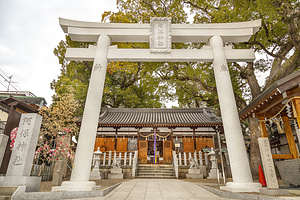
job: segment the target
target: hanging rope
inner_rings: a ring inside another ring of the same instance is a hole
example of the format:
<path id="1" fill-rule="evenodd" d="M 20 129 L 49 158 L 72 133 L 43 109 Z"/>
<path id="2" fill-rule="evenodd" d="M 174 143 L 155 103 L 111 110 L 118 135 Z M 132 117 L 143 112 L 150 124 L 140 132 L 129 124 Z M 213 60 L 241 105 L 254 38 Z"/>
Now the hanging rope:
<path id="1" fill-rule="evenodd" d="M 268 119 L 262 120 L 258 120 L 261 122 L 265 122 L 273 119 L 277 117 L 285 108 L 291 100 L 295 99 L 299 99 L 300 97 L 300 96 L 297 96 L 290 98 L 285 104 L 279 112 L 270 118 Z"/>
<path id="2" fill-rule="evenodd" d="M 154 133 L 149 134 L 145 136 L 143 135 L 139 132 L 138 133 L 141 137 L 146 138 L 147 141 L 148 137 L 153 136 L 154 136 Z M 159 135 L 157 132 L 156 135 L 157 136 L 161 138 L 166 139 L 171 133 L 170 131 L 166 136 Z"/>

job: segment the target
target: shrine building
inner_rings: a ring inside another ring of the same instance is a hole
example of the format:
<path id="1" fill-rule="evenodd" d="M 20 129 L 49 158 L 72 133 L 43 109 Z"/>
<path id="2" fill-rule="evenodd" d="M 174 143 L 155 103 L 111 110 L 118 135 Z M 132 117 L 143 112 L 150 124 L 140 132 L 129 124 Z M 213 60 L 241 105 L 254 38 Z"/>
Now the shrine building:
<path id="1" fill-rule="evenodd" d="M 170 164 L 172 161 L 172 150 L 179 152 L 197 152 L 209 147 L 215 147 L 215 141 L 216 131 L 222 127 L 222 122 L 221 118 L 216 116 L 211 108 L 193 108 L 173 109 L 151 108 L 102 108 L 99 120 L 95 145 L 95 151 L 100 147 L 101 152 L 113 151 L 120 152 L 130 152 L 138 150 L 139 163 L 151 163 Z M 156 160 L 154 161 L 154 155 L 156 155 Z"/>

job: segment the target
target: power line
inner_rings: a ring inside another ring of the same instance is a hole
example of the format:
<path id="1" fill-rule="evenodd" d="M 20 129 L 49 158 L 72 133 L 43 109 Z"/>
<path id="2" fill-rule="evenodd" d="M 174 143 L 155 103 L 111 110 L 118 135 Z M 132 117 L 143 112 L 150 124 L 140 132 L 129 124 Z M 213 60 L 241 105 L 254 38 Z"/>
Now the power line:
<path id="1" fill-rule="evenodd" d="M 6 86 L 6 84 L 1 83 L 7 90 L 8 92 L 9 90 L 9 88 L 12 87 L 17 91 L 19 91 L 16 87 L 18 86 L 14 84 L 18 82 L 13 82 L 12 79 L 12 74 L 9 78 L 3 71 L 3 70 L 0 69 L 1 72 L 0 75 L 4 80 L 6 82 L 8 82 L 8 86 Z"/>
<path id="2" fill-rule="evenodd" d="M 1 69 L 0 70 L 2 73 L 3 74 L 7 77 L 9 76 L 7 75 L 6 75 L 4 71 Z"/>
<path id="3" fill-rule="evenodd" d="M 0 82 L 1 86 L 2 85 L 7 89 L 6 85 L 4 83 Z"/>

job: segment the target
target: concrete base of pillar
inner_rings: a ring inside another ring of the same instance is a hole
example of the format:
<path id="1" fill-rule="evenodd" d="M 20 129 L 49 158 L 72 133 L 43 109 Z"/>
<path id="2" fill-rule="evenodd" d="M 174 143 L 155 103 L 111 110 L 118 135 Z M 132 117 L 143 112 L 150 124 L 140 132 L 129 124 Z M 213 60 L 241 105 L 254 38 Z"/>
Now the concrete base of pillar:
<path id="1" fill-rule="evenodd" d="M 108 175 L 108 179 L 124 179 L 124 174 L 122 173 L 109 173 Z"/>
<path id="2" fill-rule="evenodd" d="M 26 187 L 25 191 L 28 192 L 38 192 L 40 188 L 41 181 L 41 177 L 27 176 L 5 176 L 1 177 L 0 175 L 0 186 L 24 186 Z"/>
<path id="3" fill-rule="evenodd" d="M 64 181 L 61 186 L 56 186 L 52 187 L 52 192 L 72 191 L 91 191 L 99 189 L 102 186 L 96 186 L 96 183 L 93 181 L 82 182 L 70 181 Z"/>
<path id="4" fill-rule="evenodd" d="M 189 169 L 188 170 L 188 174 L 186 174 L 186 178 L 189 179 L 203 179 L 203 173 L 202 175 L 200 169 L 191 168 Z"/>
<path id="5" fill-rule="evenodd" d="M 186 178 L 189 179 L 203 179 L 203 174 L 186 174 Z"/>
<path id="6" fill-rule="evenodd" d="M 206 166 L 199 166 L 200 171 L 200 175 L 201 173 L 203 176 L 203 178 L 207 178 L 207 170 Z"/>
<path id="7" fill-rule="evenodd" d="M 255 192 L 259 193 L 262 187 L 260 183 L 256 183 L 250 182 L 251 183 L 237 182 L 229 182 L 225 185 L 227 186 L 221 186 L 220 189 L 223 190 L 234 192 Z"/>
<path id="8" fill-rule="evenodd" d="M 98 180 L 102 179 L 100 170 L 98 169 L 93 169 L 90 174 L 90 180 Z"/>
<path id="9" fill-rule="evenodd" d="M 288 190 L 278 189 L 274 189 L 262 188 L 259 190 L 261 194 L 270 195 L 283 195 L 281 196 L 289 195 L 289 191 Z"/>
<path id="10" fill-rule="evenodd" d="M 218 172 L 220 179 L 222 176 L 222 175 L 219 171 L 219 170 L 215 168 L 216 169 L 211 169 L 207 178 L 208 179 L 217 179 L 218 178 L 217 174 Z"/>
<path id="11" fill-rule="evenodd" d="M 188 170 L 188 174 L 201 174 L 200 171 L 200 169 L 195 168 L 191 168 L 189 169 Z"/>

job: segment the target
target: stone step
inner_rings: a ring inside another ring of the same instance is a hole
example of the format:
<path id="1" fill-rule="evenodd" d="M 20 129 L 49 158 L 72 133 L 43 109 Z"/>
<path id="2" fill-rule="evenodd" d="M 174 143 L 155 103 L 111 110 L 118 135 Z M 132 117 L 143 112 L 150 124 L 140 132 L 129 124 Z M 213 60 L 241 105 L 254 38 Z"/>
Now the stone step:
<path id="1" fill-rule="evenodd" d="M 144 167 L 139 167 L 139 170 L 173 170 L 173 166 L 172 168 L 158 168 Z"/>
<path id="2" fill-rule="evenodd" d="M 17 189 L 19 187 L 9 186 L 1 186 L 0 189 L 0 196 L 9 196 L 13 195 L 13 194 Z"/>
<path id="3" fill-rule="evenodd" d="M 174 172 L 173 171 L 167 172 L 160 172 L 146 171 L 138 171 L 138 174 L 174 174 Z"/>
<path id="4" fill-rule="evenodd" d="M 147 171 L 160 172 L 167 172 L 174 171 L 174 169 L 144 169 L 138 168 L 139 171 Z"/>
<path id="5" fill-rule="evenodd" d="M 158 172 L 163 171 L 161 172 L 167 171 L 171 171 L 174 169 L 157 169 L 143 168 L 138 168 L 138 170 L 145 171 L 154 171 Z"/>
<path id="6" fill-rule="evenodd" d="M 177 178 L 175 176 L 174 170 L 172 165 L 160 164 L 140 164 L 138 168 L 137 178 L 142 179 L 173 179 Z"/>
<path id="7" fill-rule="evenodd" d="M 174 179 L 177 177 L 173 176 L 138 176 L 135 178 L 142 179 Z"/>
<path id="8" fill-rule="evenodd" d="M 176 176 L 173 174 L 152 174 L 144 173 L 140 173 L 136 175 L 139 177 L 140 176 Z"/>
<path id="9" fill-rule="evenodd" d="M 11 200 L 11 196 L 0 196 L 0 200 Z"/>
<path id="10" fill-rule="evenodd" d="M 173 165 L 159 164 L 139 164 L 139 167 L 154 168 L 173 168 Z"/>
<path id="11" fill-rule="evenodd" d="M 167 173 L 174 172 L 174 170 L 140 170 L 139 168 L 138 172 L 143 172 L 148 173 L 146 172 L 153 173 Z"/>
<path id="12" fill-rule="evenodd" d="M 136 176 L 174 176 L 174 174 L 152 174 L 144 173 L 140 173 Z"/>

